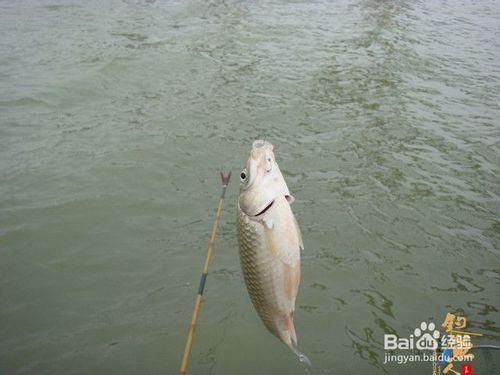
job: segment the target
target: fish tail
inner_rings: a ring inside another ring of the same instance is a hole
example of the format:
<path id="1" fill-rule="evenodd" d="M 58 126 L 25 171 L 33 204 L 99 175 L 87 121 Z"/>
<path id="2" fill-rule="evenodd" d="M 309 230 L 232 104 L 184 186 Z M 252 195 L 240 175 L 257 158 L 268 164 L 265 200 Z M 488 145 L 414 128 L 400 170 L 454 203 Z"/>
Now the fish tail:
<path id="1" fill-rule="evenodd" d="M 292 351 L 296 354 L 300 362 L 306 363 L 308 366 L 312 367 L 312 364 L 308 357 L 298 349 L 296 345 L 292 345 L 291 347 Z"/>
<path id="2" fill-rule="evenodd" d="M 297 356 L 300 362 L 306 363 L 308 366 L 312 367 L 312 364 L 308 357 L 298 349 L 296 332 L 292 322 L 292 328 L 290 332 L 290 345 L 289 345 L 291 349 Z"/>
<path id="3" fill-rule="evenodd" d="M 300 362 L 306 363 L 308 366 L 312 367 L 312 364 L 308 357 L 298 349 L 296 332 L 293 321 L 293 311 L 292 314 L 283 317 L 283 321 L 282 330 L 274 331 L 274 332 L 278 338 L 296 354 Z"/>

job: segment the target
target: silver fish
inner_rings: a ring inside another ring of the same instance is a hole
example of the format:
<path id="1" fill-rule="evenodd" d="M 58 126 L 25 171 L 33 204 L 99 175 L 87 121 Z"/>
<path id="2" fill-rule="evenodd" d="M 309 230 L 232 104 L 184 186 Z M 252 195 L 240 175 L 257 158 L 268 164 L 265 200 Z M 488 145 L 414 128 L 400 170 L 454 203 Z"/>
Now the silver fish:
<path id="1" fill-rule="evenodd" d="M 297 338 L 293 321 L 295 306 L 300 280 L 300 251 L 304 248 L 299 227 L 290 206 L 294 199 L 290 193 L 274 156 L 272 143 L 261 140 L 253 141 L 252 149 L 246 164 L 240 175 L 240 191 L 238 203 L 237 230 L 241 265 L 249 296 L 259 316 L 269 331 L 284 343 L 298 356 L 300 361 L 310 364 L 309 359 L 297 349 Z"/>

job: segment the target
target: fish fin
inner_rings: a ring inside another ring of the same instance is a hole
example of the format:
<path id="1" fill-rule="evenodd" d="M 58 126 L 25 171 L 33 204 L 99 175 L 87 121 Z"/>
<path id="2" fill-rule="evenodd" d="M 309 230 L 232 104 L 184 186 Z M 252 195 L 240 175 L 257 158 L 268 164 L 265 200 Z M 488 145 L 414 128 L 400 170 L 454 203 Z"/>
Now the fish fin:
<path id="1" fill-rule="evenodd" d="M 272 229 L 274 227 L 274 223 L 273 219 L 269 218 L 264 218 L 263 221 L 265 225 L 266 225 L 268 229 Z"/>
<path id="2" fill-rule="evenodd" d="M 262 219 L 260 219 L 265 230 L 264 231 L 265 240 L 270 253 L 285 264 L 292 267 L 296 267 L 300 266 L 300 235 L 297 231 L 297 227 L 294 216 L 286 202 L 282 199 L 276 199 L 274 204 L 275 210 L 269 214 L 266 213 Z"/>
<path id="3" fill-rule="evenodd" d="M 297 231 L 299 242 L 299 246 L 301 251 L 305 250 L 304 249 L 304 246 L 302 237 L 300 228 L 296 219 L 294 215 L 294 221 Z"/>
<path id="4" fill-rule="evenodd" d="M 293 347 L 292 350 L 297 356 L 300 362 L 306 363 L 308 366 L 313 367 L 312 363 L 306 355 L 300 351 L 297 347 Z"/>
<path id="5" fill-rule="evenodd" d="M 290 315 L 285 319 L 286 323 L 285 324 L 289 327 L 283 333 L 281 336 L 282 341 L 296 354 L 300 362 L 306 363 L 308 366 L 312 367 L 312 364 L 308 357 L 298 349 L 297 342 L 297 338 L 293 321 L 293 310 Z"/>
<path id="6" fill-rule="evenodd" d="M 290 315 L 290 319 L 292 320 L 291 327 L 290 335 L 291 343 L 293 347 L 297 347 L 297 338 L 295 328 L 293 323 L 293 319 L 294 311 L 292 311 Z"/>
<path id="7" fill-rule="evenodd" d="M 291 333 L 291 345 L 290 347 L 292 351 L 296 354 L 300 362 L 306 363 L 308 366 L 312 367 L 312 364 L 308 357 L 298 349 L 296 335 L 294 327 Z"/>

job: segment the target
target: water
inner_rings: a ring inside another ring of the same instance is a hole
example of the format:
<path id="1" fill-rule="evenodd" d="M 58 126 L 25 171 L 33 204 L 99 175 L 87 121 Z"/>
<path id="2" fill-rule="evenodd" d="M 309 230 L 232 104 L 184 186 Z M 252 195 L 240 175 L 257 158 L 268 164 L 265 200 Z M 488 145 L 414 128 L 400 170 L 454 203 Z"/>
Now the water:
<path id="1" fill-rule="evenodd" d="M 371 0 L 269 2 L 265 1 L 118 1 L 102 2 L 2 1 L 0 5 L 0 370 L 4 374 L 92 374 L 177 373 L 219 192 L 218 169 L 231 170 L 237 177 L 254 139 L 263 137 L 275 144 L 277 159 L 297 202 L 292 206 L 304 233 L 302 280 L 295 317 L 300 348 L 316 366 L 311 371 L 263 328 L 247 297 L 240 270 L 235 233 L 236 178 L 231 182 L 189 367 L 192 374 L 400 374 L 431 373 L 431 363 L 384 366 L 383 334 L 393 332 L 407 338 L 423 320 L 440 324 L 448 311 L 468 316 L 468 329 L 485 334 L 476 344 L 499 344 L 500 223 L 499 218 L 500 4 L 493 1 L 377 1 Z M 473 363 L 475 373 L 497 373 L 500 363 L 498 351 L 482 350 Z"/>

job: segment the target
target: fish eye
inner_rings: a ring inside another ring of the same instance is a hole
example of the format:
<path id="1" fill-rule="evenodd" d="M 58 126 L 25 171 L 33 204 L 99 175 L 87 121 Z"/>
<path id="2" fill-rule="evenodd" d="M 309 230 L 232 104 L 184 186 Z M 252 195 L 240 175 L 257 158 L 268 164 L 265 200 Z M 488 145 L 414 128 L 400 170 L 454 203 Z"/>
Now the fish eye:
<path id="1" fill-rule="evenodd" d="M 245 169 L 241 171 L 240 176 L 240 181 L 243 182 L 246 180 L 247 176 L 246 169 Z"/>

